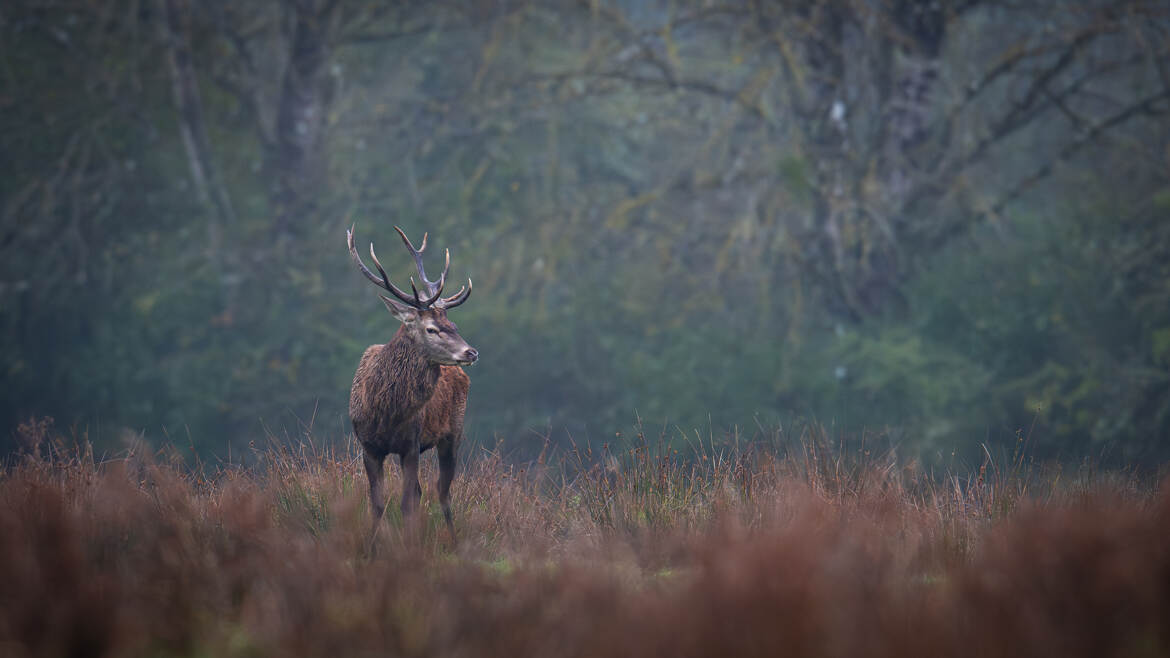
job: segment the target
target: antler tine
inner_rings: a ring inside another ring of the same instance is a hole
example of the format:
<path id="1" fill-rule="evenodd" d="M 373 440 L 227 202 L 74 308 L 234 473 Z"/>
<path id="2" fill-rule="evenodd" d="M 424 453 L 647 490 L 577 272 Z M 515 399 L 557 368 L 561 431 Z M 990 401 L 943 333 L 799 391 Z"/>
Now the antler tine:
<path id="1" fill-rule="evenodd" d="M 357 252 L 354 240 L 353 232 L 356 225 L 352 225 L 347 231 L 347 244 L 352 258 L 359 269 L 370 281 L 380 286 L 382 282 L 365 266 Z"/>
<path id="2" fill-rule="evenodd" d="M 419 254 L 426 248 L 427 237 L 428 233 L 424 233 L 424 237 L 420 248 L 416 250 L 412 243 L 401 228 L 395 225 L 394 228 L 398 233 L 410 252 L 413 254 Z"/>
<path id="3" fill-rule="evenodd" d="M 420 305 L 419 308 L 428 308 L 440 297 L 442 290 L 442 282 L 441 282 L 438 290 L 434 292 L 431 298 L 419 300 L 419 296 L 412 277 L 411 278 L 411 284 L 416 300 L 418 300 Z"/>
<path id="4" fill-rule="evenodd" d="M 376 256 L 373 243 L 371 241 L 370 246 L 370 254 L 382 278 L 383 287 L 384 287 L 402 301 L 408 304 L 413 304 L 412 300 L 406 294 L 391 283 L 387 275 Z M 418 300 L 416 295 L 415 300 Z"/>
<path id="5" fill-rule="evenodd" d="M 424 308 L 421 300 L 420 300 L 417 288 L 413 279 L 413 277 L 409 277 L 410 282 L 412 291 L 414 297 L 415 303 L 419 308 Z"/>
<path id="6" fill-rule="evenodd" d="M 449 249 L 445 249 L 445 262 L 443 270 L 440 277 L 439 286 L 440 292 L 445 284 L 445 279 L 448 273 L 450 264 L 450 254 Z"/>
<path id="7" fill-rule="evenodd" d="M 404 232 L 399 226 L 394 227 L 398 233 L 414 259 L 421 282 L 426 286 L 429 292 L 433 291 L 436 283 L 428 279 L 425 273 L 422 252 L 425 250 L 429 233 L 425 233 L 420 248 L 416 249 Z"/>
<path id="8" fill-rule="evenodd" d="M 449 269 L 450 259 L 449 248 L 445 252 L 445 265 L 438 282 L 428 282 L 433 292 L 432 300 L 438 299 L 441 295 L 445 286 L 446 277 Z"/>
<path id="9" fill-rule="evenodd" d="M 383 286 L 389 288 L 391 285 L 388 276 L 376 255 L 372 241 L 370 244 L 370 255 L 381 277 Z"/>
<path id="10" fill-rule="evenodd" d="M 371 242 L 370 249 L 371 255 L 378 270 L 381 275 L 381 279 L 374 275 L 365 265 L 356 249 L 354 234 L 356 223 L 347 231 L 347 245 L 352 258 L 364 276 L 376 285 L 385 289 L 393 294 L 403 302 L 413 305 L 414 303 L 405 293 L 395 287 L 389 280 L 383 268 L 377 258 Z"/>
<path id="11" fill-rule="evenodd" d="M 451 309 L 465 302 L 470 296 L 472 289 L 472 282 L 469 277 L 467 287 L 461 287 L 460 291 L 451 297 L 439 300 L 439 305 L 445 309 Z"/>

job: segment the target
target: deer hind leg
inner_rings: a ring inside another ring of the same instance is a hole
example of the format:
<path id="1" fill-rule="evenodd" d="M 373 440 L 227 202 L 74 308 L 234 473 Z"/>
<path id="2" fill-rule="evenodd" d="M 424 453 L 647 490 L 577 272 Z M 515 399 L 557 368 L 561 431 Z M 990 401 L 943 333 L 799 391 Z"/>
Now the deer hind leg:
<path id="1" fill-rule="evenodd" d="M 455 473 L 456 464 L 454 444 L 454 439 L 440 444 L 437 448 L 439 475 L 436 486 L 438 496 L 452 541 L 456 541 L 456 537 L 450 505 L 450 489 Z"/>

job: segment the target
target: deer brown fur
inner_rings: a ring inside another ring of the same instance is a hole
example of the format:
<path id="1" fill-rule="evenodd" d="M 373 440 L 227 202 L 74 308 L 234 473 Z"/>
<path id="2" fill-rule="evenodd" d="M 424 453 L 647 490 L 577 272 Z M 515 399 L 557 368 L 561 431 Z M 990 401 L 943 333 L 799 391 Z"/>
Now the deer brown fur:
<path id="1" fill-rule="evenodd" d="M 352 231 L 346 233 L 350 252 L 363 274 L 399 299 L 380 296 L 389 311 L 402 323 L 389 343 L 367 347 L 356 371 L 350 395 L 350 414 L 356 436 L 362 445 L 376 532 L 385 507 L 384 459 L 388 454 L 398 454 L 402 466 L 403 482 L 401 506 L 405 518 L 412 515 L 422 494 L 417 475 L 420 454 L 435 447 L 439 464 L 437 492 L 449 530 L 454 538 L 454 528 L 450 507 L 450 487 L 454 477 L 456 452 L 462 437 L 464 416 L 470 380 L 460 367 L 474 364 L 479 354 L 464 341 L 455 325 L 446 316 L 446 311 L 464 302 L 471 292 L 470 284 L 451 298 L 441 298 L 447 270 L 434 283 L 426 278 L 420 254 L 426 247 L 426 236 L 416 251 L 401 230 L 395 227 L 414 257 L 425 292 L 421 297 L 412 279 L 413 298 L 391 284 L 371 247 L 371 256 L 381 275 L 381 281 L 364 266 L 354 247 Z"/>

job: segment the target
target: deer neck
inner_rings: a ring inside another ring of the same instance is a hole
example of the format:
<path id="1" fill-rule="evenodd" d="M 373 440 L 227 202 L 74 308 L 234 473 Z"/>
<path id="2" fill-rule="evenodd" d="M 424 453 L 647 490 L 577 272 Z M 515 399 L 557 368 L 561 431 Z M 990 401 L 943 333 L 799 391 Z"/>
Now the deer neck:
<path id="1" fill-rule="evenodd" d="M 440 374 L 440 365 L 429 360 L 425 355 L 422 346 L 407 334 L 401 327 L 391 341 L 386 346 L 384 354 L 388 361 L 391 369 L 395 374 L 394 381 L 406 383 L 410 397 L 419 405 L 423 404 L 431 397 Z"/>

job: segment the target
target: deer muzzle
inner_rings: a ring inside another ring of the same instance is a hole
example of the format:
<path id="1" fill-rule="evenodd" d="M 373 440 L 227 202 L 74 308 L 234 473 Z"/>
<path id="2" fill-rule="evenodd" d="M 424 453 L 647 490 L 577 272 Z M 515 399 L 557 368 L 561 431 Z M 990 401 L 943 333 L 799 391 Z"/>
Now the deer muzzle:
<path id="1" fill-rule="evenodd" d="M 459 365 L 473 365 L 479 358 L 478 352 L 475 348 L 469 347 L 464 350 L 459 359 Z"/>

